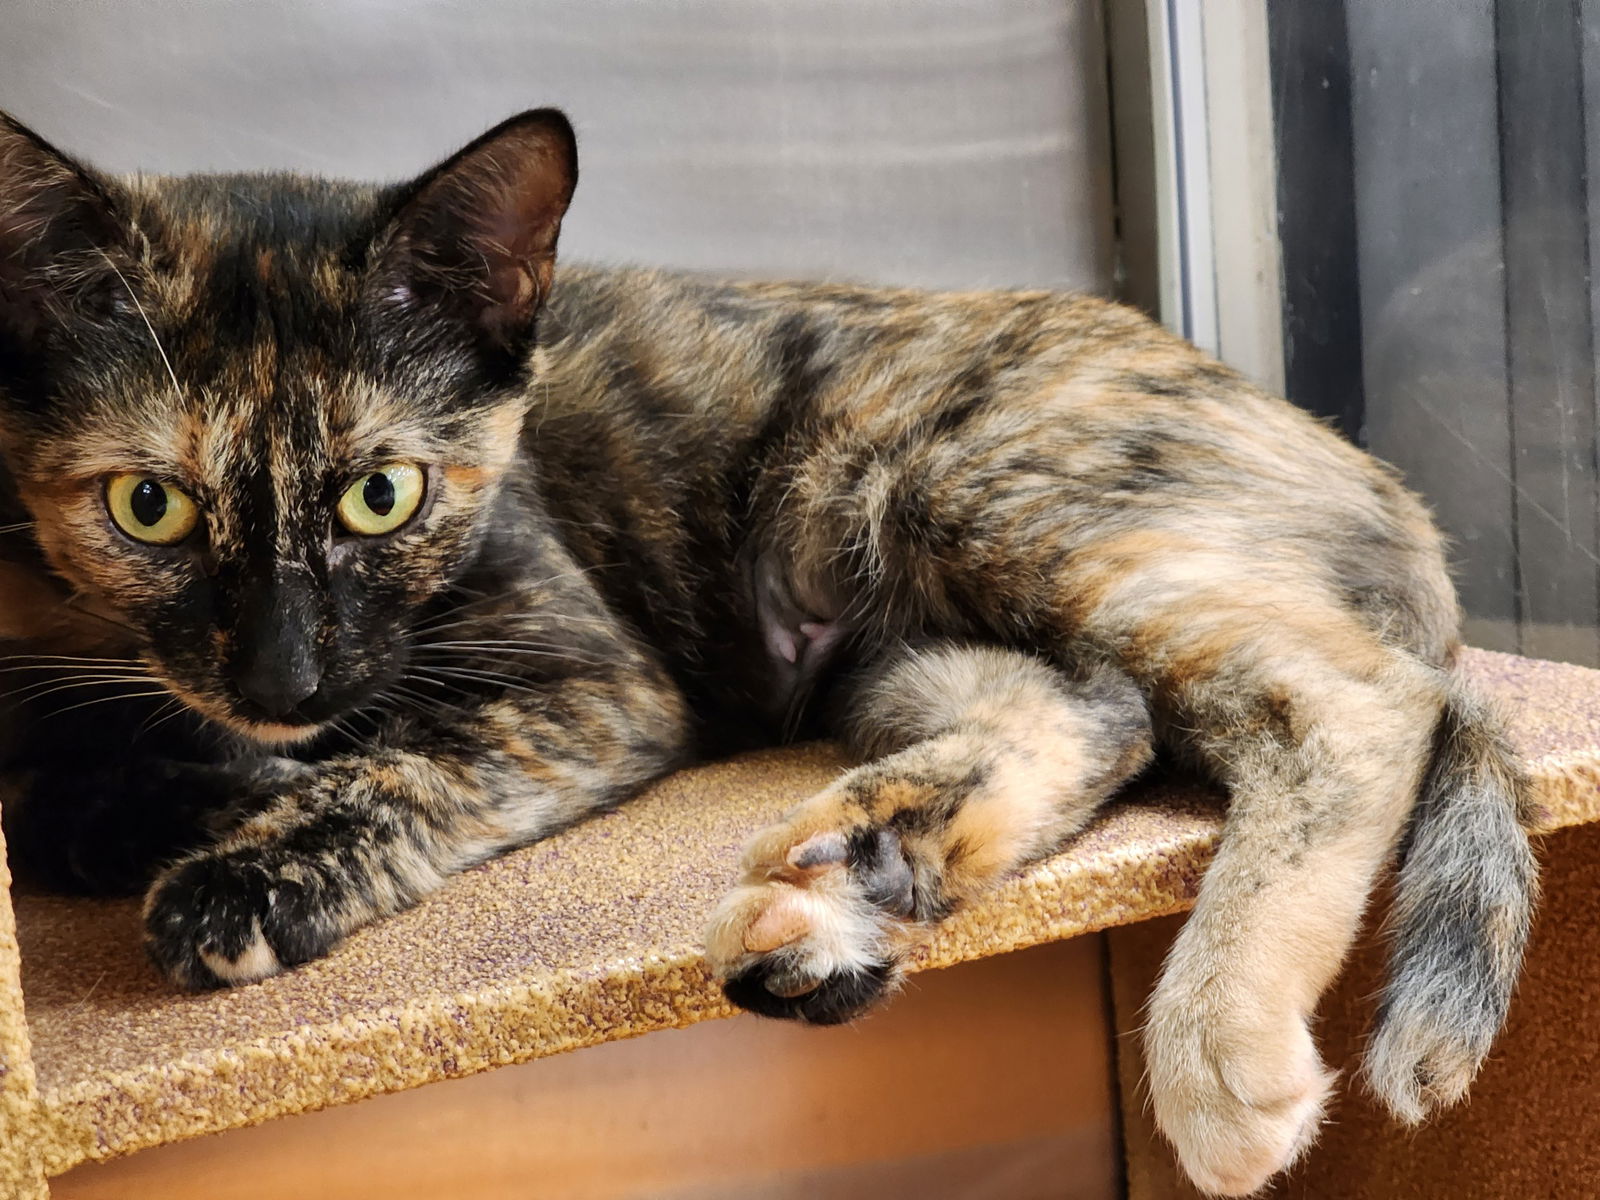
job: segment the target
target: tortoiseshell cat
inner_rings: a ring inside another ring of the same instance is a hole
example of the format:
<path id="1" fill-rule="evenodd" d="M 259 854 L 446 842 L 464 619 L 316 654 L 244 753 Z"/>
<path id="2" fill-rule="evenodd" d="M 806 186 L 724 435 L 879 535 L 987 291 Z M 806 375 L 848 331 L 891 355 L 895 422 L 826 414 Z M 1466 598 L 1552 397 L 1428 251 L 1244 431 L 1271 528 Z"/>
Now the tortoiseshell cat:
<path id="1" fill-rule="evenodd" d="M 763 1013 L 831 1023 L 856 1015 L 894 984 L 901 952 L 931 923 L 1062 842 L 1164 745 L 1214 773 L 1233 796 L 1223 842 L 1150 1006 L 1146 1036 L 1155 1113 L 1193 1179 L 1215 1193 L 1252 1191 L 1312 1139 L 1329 1085 L 1307 1025 L 1349 947 L 1375 879 L 1405 835 L 1391 981 L 1366 1062 L 1369 1084 L 1406 1121 L 1462 1096 L 1503 1020 L 1528 922 L 1535 868 L 1518 821 L 1528 786 L 1494 726 L 1451 674 L 1459 616 L 1434 526 L 1389 470 L 1132 311 L 1097 299 L 1039 293 L 934 294 L 837 286 L 731 284 L 639 271 L 552 268 L 556 236 L 577 175 L 570 126 L 548 109 L 508 120 L 415 182 L 384 188 L 275 175 L 109 179 L 70 160 L 15 123 L 0 122 L 0 440 L 6 479 L 0 631 L 10 644 L 12 844 L 24 867 L 63 888 L 143 889 L 150 954 L 181 985 L 242 984 L 325 953 L 349 930 L 410 904 L 463 866 L 560 829 L 697 755 L 829 731 L 866 762 L 754 840 L 743 880 L 710 921 L 707 951 L 736 1003 Z"/>

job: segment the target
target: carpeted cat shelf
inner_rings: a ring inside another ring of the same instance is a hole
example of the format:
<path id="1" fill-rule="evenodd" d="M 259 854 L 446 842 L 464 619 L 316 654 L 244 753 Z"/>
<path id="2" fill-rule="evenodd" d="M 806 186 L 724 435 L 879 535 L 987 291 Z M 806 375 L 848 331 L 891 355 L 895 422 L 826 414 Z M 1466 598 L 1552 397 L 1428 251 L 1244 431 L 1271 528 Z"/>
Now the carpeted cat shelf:
<path id="1" fill-rule="evenodd" d="M 842 765 L 833 749 L 816 745 L 681 772 L 619 811 L 464 874 L 410 912 L 360 932 L 332 956 L 256 986 L 199 995 L 177 995 L 142 958 L 137 903 L 101 903 L 22 893 L 0 892 L 0 1196 L 46 1196 L 48 1178 L 83 1162 L 731 1013 L 702 965 L 697 939 L 704 916 L 730 882 L 740 846 L 751 832 L 825 783 Z M 1112 939 L 1119 1027 L 1130 1030 L 1173 924 L 1156 920 L 1186 909 L 1213 847 L 1222 814 L 1219 798 L 1195 787 L 1154 783 L 1126 797 L 1066 849 L 943 926 L 918 963 L 930 969 L 1099 929 L 1144 923 Z M 1549 893 L 1509 1032 L 1479 1086 L 1478 1103 L 1443 1120 L 1467 1122 L 1461 1137 L 1503 1121 L 1507 1107 L 1542 1103 L 1533 1080 L 1552 1060 L 1583 1062 L 1597 1057 L 1592 1022 L 1580 1008 L 1563 1022 L 1547 1016 L 1546 992 L 1593 1006 L 1600 995 L 1600 923 L 1584 905 L 1584 865 L 1600 851 L 1588 830 L 1543 839 Z M 1481 689 L 1506 706 L 1518 745 L 1540 780 L 1542 832 L 1600 819 L 1600 671 L 1470 651 L 1465 668 Z M 1307 1164 L 1281 1185 L 1283 1195 L 1451 1196 L 1452 1142 L 1387 1128 L 1355 1111 L 1336 1122 Z M 1119 1037 L 1130 1196 L 1147 1200 L 1185 1194 L 1142 1115 L 1136 1040 Z M 1365 955 L 1330 1006 L 1330 1060 L 1338 1064 L 1342 1021 L 1355 1040 L 1377 978 Z M 1511 1156 L 1503 1163 L 1505 1189 L 1478 1176 L 1473 1194 L 1553 1194 Z M 1599 1136 L 1554 1147 L 1556 1155 L 1586 1155 L 1600 1171 Z M 1415 1182 L 1418 1156 L 1435 1155 L 1438 1192 Z M 1572 998 L 1558 988 L 1578 970 L 1598 989 Z M 1587 1093 L 1564 1101 L 1590 1109 Z"/>

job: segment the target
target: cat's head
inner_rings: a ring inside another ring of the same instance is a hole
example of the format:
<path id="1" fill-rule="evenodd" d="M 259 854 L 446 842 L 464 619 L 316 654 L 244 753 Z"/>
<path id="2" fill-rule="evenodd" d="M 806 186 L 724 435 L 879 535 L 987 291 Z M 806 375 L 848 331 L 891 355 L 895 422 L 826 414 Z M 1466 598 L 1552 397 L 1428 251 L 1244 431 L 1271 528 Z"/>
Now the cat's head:
<path id="1" fill-rule="evenodd" d="M 517 449 L 537 314 L 551 282 L 557 234 L 577 177 L 573 131 L 561 113 L 543 109 L 509 119 L 415 181 L 384 189 L 280 175 L 106 178 L 0 114 L 0 455 L 46 560 L 68 589 L 128 632 L 151 671 L 195 710 L 262 741 L 292 741 L 368 700 L 391 675 L 408 625 L 472 555 L 490 519 L 499 484 Z"/>

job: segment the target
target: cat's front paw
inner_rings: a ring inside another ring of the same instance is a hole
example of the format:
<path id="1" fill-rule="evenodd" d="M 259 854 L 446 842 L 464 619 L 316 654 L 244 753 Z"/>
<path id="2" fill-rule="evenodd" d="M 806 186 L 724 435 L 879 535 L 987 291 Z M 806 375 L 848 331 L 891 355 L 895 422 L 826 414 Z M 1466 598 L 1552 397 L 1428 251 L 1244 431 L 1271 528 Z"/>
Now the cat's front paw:
<path id="1" fill-rule="evenodd" d="M 1159 990 L 1152 1002 L 1144 1036 L 1152 1105 L 1157 1124 L 1171 1142 L 1185 1171 L 1201 1191 L 1220 1196 L 1248 1196 L 1297 1159 L 1316 1138 L 1333 1076 L 1324 1069 L 1304 1020 L 1291 1014 L 1220 1012 L 1192 998 L 1185 1000 Z"/>
<path id="2" fill-rule="evenodd" d="M 745 880 L 720 903 L 707 928 L 707 957 L 728 998 L 738 1006 L 765 1016 L 795 1018 L 818 1024 L 840 1024 L 862 1013 L 898 984 L 901 955 L 910 942 L 913 875 L 898 836 L 889 830 L 807 832 L 804 821 L 775 826 L 757 837 L 745 855 Z"/>
<path id="3" fill-rule="evenodd" d="M 195 989 L 236 985 L 258 981 L 326 953 L 340 937 L 329 906 L 304 866 L 275 860 L 275 856 L 254 848 L 198 855 L 179 863 L 160 876 L 145 897 L 144 914 L 147 948 L 155 964 L 177 984 Z"/>

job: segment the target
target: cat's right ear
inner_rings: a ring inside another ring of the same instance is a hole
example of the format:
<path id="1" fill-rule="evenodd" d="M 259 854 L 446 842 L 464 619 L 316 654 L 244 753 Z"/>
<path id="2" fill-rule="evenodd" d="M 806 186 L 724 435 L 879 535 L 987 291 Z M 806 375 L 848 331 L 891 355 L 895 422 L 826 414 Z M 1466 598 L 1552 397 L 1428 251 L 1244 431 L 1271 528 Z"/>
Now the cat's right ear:
<path id="1" fill-rule="evenodd" d="M 114 261 L 127 258 L 128 225 L 109 184 L 19 123 L 0 112 L 0 334 L 15 347 L 36 347 L 40 334 L 69 319 L 102 316 L 121 311 L 125 299 Z"/>

